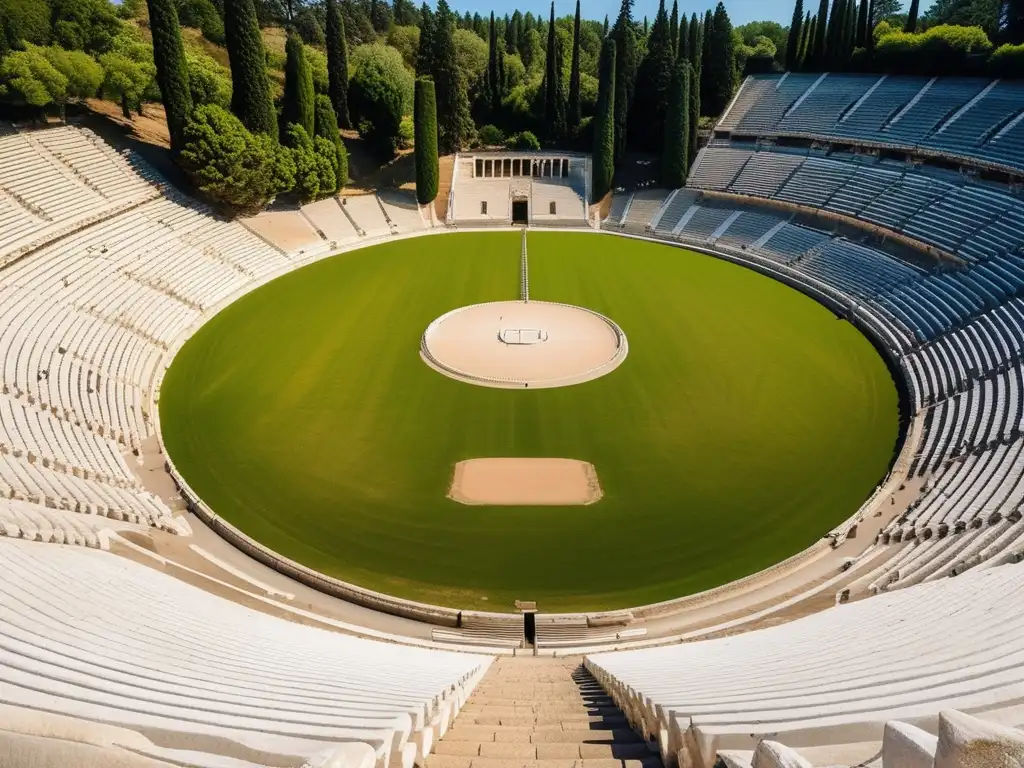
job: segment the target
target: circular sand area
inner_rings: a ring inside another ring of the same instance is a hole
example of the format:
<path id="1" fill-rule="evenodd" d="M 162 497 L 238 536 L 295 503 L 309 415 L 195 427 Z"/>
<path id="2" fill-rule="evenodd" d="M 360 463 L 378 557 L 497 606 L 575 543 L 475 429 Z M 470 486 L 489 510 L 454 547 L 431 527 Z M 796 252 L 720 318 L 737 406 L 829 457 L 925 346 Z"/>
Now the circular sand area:
<path id="1" fill-rule="evenodd" d="M 539 301 L 509 301 L 478 304 L 460 308 L 444 314 L 429 325 L 421 339 L 421 356 L 427 364 L 447 376 L 476 385 L 505 388 L 543 388 L 567 386 L 584 382 L 606 375 L 622 363 L 629 351 L 625 335 L 614 322 L 595 312 L 577 306 Z"/>

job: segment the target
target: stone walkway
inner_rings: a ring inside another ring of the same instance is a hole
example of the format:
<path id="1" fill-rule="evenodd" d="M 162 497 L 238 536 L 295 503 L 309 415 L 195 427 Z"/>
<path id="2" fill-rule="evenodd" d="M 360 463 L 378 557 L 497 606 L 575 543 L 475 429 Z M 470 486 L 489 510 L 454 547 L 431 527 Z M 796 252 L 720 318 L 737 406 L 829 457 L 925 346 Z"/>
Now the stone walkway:
<path id="1" fill-rule="evenodd" d="M 629 726 L 623 714 L 581 663 L 581 659 L 514 657 L 499 657 L 474 691 L 451 727 L 426 761 L 426 768 L 662 768 L 661 760 Z"/>

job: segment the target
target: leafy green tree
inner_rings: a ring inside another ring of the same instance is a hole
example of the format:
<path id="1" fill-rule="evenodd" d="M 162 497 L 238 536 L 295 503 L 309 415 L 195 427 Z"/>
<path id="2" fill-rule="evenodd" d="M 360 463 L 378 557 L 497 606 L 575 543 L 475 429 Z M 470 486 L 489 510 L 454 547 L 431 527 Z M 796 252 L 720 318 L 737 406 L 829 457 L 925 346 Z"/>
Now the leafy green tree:
<path id="1" fill-rule="evenodd" d="M 325 30 L 315 12 L 311 7 L 305 7 L 296 14 L 294 21 L 294 28 L 304 43 L 315 46 L 324 46 L 326 42 Z"/>
<path id="2" fill-rule="evenodd" d="M 121 24 L 114 7 L 106 0 L 49 0 L 50 13 L 52 25 L 52 42 L 66 49 L 83 50 L 93 54 L 100 54 L 110 51 Z"/>
<path id="3" fill-rule="evenodd" d="M 335 158 L 333 165 L 337 184 L 335 192 L 346 184 L 348 180 L 348 156 L 339 132 L 338 121 L 329 97 L 320 93 L 316 98 L 315 131 L 315 138 L 321 138 L 330 142 L 334 147 Z"/>
<path id="4" fill-rule="evenodd" d="M 193 106 L 189 74 L 176 6 L 173 0 L 147 0 L 149 19 L 153 43 L 153 57 L 156 69 L 156 76 L 165 110 L 172 152 L 178 152 L 183 144 L 184 129 Z M 215 16 L 216 11 L 210 6 Z"/>
<path id="5" fill-rule="evenodd" d="M 457 151 L 470 142 L 475 131 L 469 107 L 468 92 L 466 82 L 458 64 L 454 35 L 454 17 L 446 0 L 439 0 L 435 19 L 434 38 L 434 55 L 431 70 L 435 86 L 437 105 L 439 144 L 440 151 L 446 154 Z"/>
<path id="6" fill-rule="evenodd" d="M 576 136 L 582 119 L 581 86 L 580 55 L 581 21 L 581 11 L 580 0 L 577 0 L 576 5 L 573 34 L 573 44 L 569 90 L 567 121 L 569 136 Z"/>
<path id="7" fill-rule="evenodd" d="M 361 135 L 380 157 L 388 159 L 394 156 L 399 140 L 406 86 L 406 80 L 412 80 L 411 75 L 405 70 L 398 52 L 383 45 L 379 45 L 361 46 L 357 53 L 366 51 L 368 55 L 359 55 L 351 80 L 349 90 L 350 106 L 355 123 Z M 393 66 L 396 59 L 399 66 Z"/>
<path id="8" fill-rule="evenodd" d="M 224 44 L 224 29 L 222 17 L 217 9 L 210 0 L 176 0 L 174 3 L 181 25 L 200 29 L 207 39 L 218 44 Z"/>
<path id="9" fill-rule="evenodd" d="M 39 48 L 31 48 L 24 51 L 13 51 L 0 61 L 0 97 L 14 104 L 41 108 L 53 103 L 60 103 L 67 97 L 68 79 L 54 67 Z"/>
<path id="10" fill-rule="evenodd" d="M 67 86 L 63 98 L 57 100 L 63 110 L 66 101 L 72 99 L 83 99 L 95 96 L 104 79 L 103 67 L 88 54 L 82 51 L 71 51 L 55 46 L 51 46 L 39 49 L 53 67 L 67 79 Z"/>
<path id="11" fill-rule="evenodd" d="M 611 189 L 615 167 L 615 99 L 617 94 L 616 81 L 616 41 L 609 36 L 605 36 L 599 63 L 599 81 L 597 110 L 594 121 L 593 178 L 593 203 L 601 200 Z"/>
<path id="12" fill-rule="evenodd" d="M 708 40 L 711 66 L 706 75 L 708 79 L 708 91 L 711 101 L 703 107 L 712 115 L 720 115 L 731 100 L 736 84 L 734 39 L 732 33 L 732 26 L 723 3 L 719 2 L 715 11 L 711 33 Z"/>
<path id="13" fill-rule="evenodd" d="M 9 50 L 21 48 L 23 43 L 45 46 L 50 43 L 51 33 L 50 7 L 47 0 L 0 0 L 0 55 Z"/>
<path id="14" fill-rule="evenodd" d="M 916 32 L 918 20 L 920 4 L 920 0 L 911 0 L 906 23 L 903 32 L 912 33 Z"/>
<path id="15" fill-rule="evenodd" d="M 1007 6 L 1000 0 L 936 0 L 922 17 L 926 28 L 943 25 L 979 26 L 993 39 L 1000 39 L 1003 35 L 1003 26 L 1008 26 L 1010 18 Z"/>
<path id="16" fill-rule="evenodd" d="M 387 44 L 400 52 L 405 63 L 411 70 L 415 70 L 417 65 L 421 31 L 418 26 L 405 26 L 395 25 L 388 31 Z"/>
<path id="17" fill-rule="evenodd" d="M 254 212 L 260 210 L 279 193 L 291 188 L 294 183 L 294 167 L 287 152 L 268 136 L 250 133 L 233 114 L 215 105 L 204 105 L 196 108 L 185 128 L 184 143 L 177 159 L 179 164 L 198 189 L 215 200 L 243 212 Z"/>
<path id="18" fill-rule="evenodd" d="M 325 39 L 327 52 L 327 66 L 329 82 L 328 93 L 340 126 L 344 128 L 351 128 L 348 105 L 348 63 L 347 44 L 344 21 L 338 0 L 326 0 L 326 11 Z"/>
<path id="19" fill-rule="evenodd" d="M 631 135 L 635 137 L 637 143 L 652 151 L 660 149 L 664 141 L 666 112 L 675 56 L 670 35 L 669 21 L 664 0 L 660 0 L 659 7 L 647 41 L 647 52 L 640 65 L 637 77 L 636 93 L 633 106 Z"/>
<path id="20" fill-rule="evenodd" d="M 530 131 L 524 131 L 511 136 L 506 141 L 506 147 L 510 149 L 521 151 L 536 151 L 541 149 L 540 143 L 537 137 Z"/>
<path id="21" fill-rule="evenodd" d="M 295 181 L 292 189 L 301 203 L 306 203 L 326 195 L 332 194 L 338 187 L 334 169 L 336 161 L 334 154 L 335 150 L 329 141 L 320 137 L 313 138 L 299 125 L 293 123 L 286 126 L 283 133 L 283 144 L 290 150 L 295 169 Z"/>
<path id="22" fill-rule="evenodd" d="M 111 52 L 102 55 L 99 61 L 105 74 L 101 87 L 104 94 L 116 96 L 120 101 L 123 115 L 127 120 L 131 118 L 130 108 L 139 104 L 145 91 L 155 74 L 155 65 L 138 62 L 118 52 Z"/>
<path id="23" fill-rule="evenodd" d="M 616 161 L 620 160 L 626 151 L 628 120 L 633 100 L 638 60 L 637 42 L 632 15 L 633 0 L 622 0 L 619 16 L 610 34 L 616 43 L 615 58 L 617 70 L 615 80 L 616 92 L 614 101 L 615 115 L 615 155 Z"/>
<path id="24" fill-rule="evenodd" d="M 803 0 L 796 0 L 791 25 L 789 30 L 785 58 L 785 66 L 788 71 L 796 71 L 798 68 L 799 52 L 804 14 L 803 7 Z"/>
<path id="25" fill-rule="evenodd" d="M 430 204 L 436 197 L 438 192 L 439 176 L 438 153 L 438 137 L 435 90 L 433 82 L 429 78 L 421 77 L 416 80 L 415 91 L 415 112 L 414 116 L 415 134 L 415 158 L 417 199 L 422 204 Z"/>
<path id="26" fill-rule="evenodd" d="M 401 108 L 403 116 L 412 114 L 413 104 L 414 76 L 404 65 L 401 55 L 394 49 L 382 43 L 376 43 L 357 47 L 350 58 L 350 62 L 352 77 L 358 71 L 369 63 L 385 72 L 386 76 L 398 84 L 402 95 Z"/>
<path id="27" fill-rule="evenodd" d="M 276 140 L 278 136 L 277 118 L 271 96 L 270 85 L 266 68 L 266 58 L 253 0 L 224 0 L 225 26 L 227 49 L 231 65 L 232 81 L 232 111 L 251 132 L 265 134 Z"/>
<path id="28" fill-rule="evenodd" d="M 191 49 L 186 52 L 186 61 L 188 69 L 188 81 L 191 103 L 197 106 L 208 104 L 213 104 L 226 109 L 230 108 L 231 94 L 231 81 L 229 69 L 221 66 L 211 57 L 197 50 Z"/>
<path id="29" fill-rule="evenodd" d="M 301 38 L 293 32 L 287 37 L 286 48 L 285 83 L 284 88 L 282 116 L 282 125 L 296 124 L 302 127 L 309 136 L 313 136 L 315 116 L 315 94 L 312 73 L 306 58 Z"/>
<path id="30" fill-rule="evenodd" d="M 688 60 L 677 59 L 673 67 L 665 125 L 662 160 L 662 184 L 670 188 L 678 188 L 685 185 L 689 169 L 689 110 L 689 93 L 691 70 Z"/>

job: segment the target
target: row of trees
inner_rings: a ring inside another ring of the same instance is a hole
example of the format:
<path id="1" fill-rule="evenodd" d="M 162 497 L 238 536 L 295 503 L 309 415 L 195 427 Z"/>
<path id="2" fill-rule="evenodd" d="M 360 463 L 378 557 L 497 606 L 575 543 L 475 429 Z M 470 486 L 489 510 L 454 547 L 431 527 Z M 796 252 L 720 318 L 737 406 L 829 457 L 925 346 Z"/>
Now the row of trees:
<path id="1" fill-rule="evenodd" d="M 784 66 L 788 71 L 877 71 L 928 74 L 981 72 L 994 49 L 992 39 L 1004 44 L 988 63 L 996 76 L 1024 76 L 1024 0 L 937 0 L 922 17 L 920 0 L 911 0 L 904 14 L 900 0 L 831 0 L 820 0 L 816 15 L 805 9 L 803 0 L 796 0 L 785 51 Z"/>

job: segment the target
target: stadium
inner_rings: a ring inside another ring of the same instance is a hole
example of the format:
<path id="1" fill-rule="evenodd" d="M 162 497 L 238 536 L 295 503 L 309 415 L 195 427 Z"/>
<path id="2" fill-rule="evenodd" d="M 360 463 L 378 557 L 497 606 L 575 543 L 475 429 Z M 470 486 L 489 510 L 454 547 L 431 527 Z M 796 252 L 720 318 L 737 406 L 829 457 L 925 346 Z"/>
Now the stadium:
<path id="1" fill-rule="evenodd" d="M 415 184 L 346 184 L 340 160 L 357 165 L 372 111 L 354 73 L 348 94 L 362 125 L 308 134 L 287 120 L 303 54 L 290 47 L 283 85 L 281 159 L 230 165 L 192 160 L 234 131 L 252 160 L 267 149 L 239 97 L 222 116 L 197 106 L 176 146 L 173 87 L 160 56 L 163 0 L 147 4 L 166 147 L 107 130 L 95 104 L 49 120 L 20 102 L 0 129 L 0 766 L 243 768 L 997 768 L 1024 765 L 1022 630 L 1024 459 L 1024 83 L 971 70 L 949 74 L 832 71 L 812 63 L 739 77 L 710 122 L 681 129 L 667 109 L 663 157 L 612 153 L 616 25 L 601 38 L 591 153 L 554 129 L 541 148 L 469 140 L 447 152 L 440 71 L 416 80 Z M 293 187 L 252 203 L 269 170 L 290 162 Z M 4 62 L 38 49 L 30 43 L 0 51 L 0 99 L 16 86 Z M 794 55 L 815 39 L 798 6 L 789 32 Z M 650 59 L 669 20 L 663 3 L 645 46 Z M 675 68 L 670 93 L 695 76 L 691 64 Z M 395 3 L 387 41 L 407 10 Z M 297 191 L 320 173 L 319 193 Z"/>

